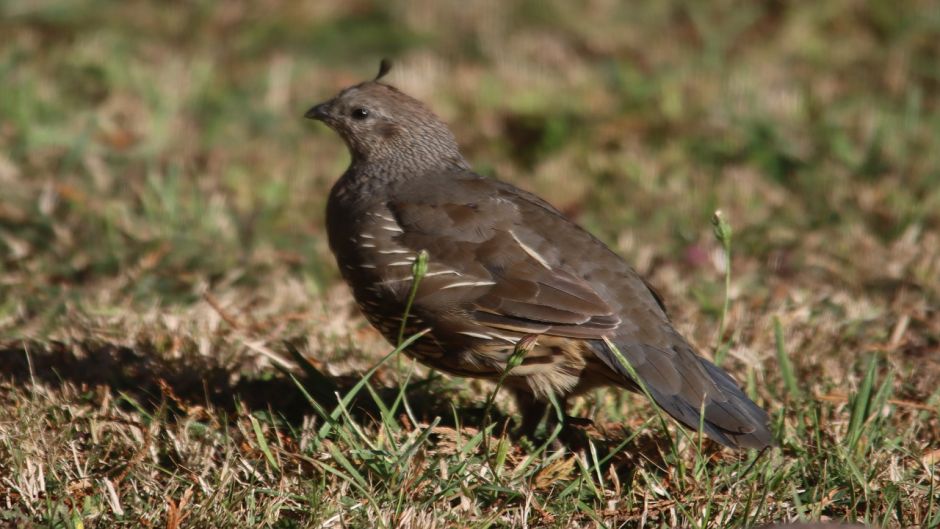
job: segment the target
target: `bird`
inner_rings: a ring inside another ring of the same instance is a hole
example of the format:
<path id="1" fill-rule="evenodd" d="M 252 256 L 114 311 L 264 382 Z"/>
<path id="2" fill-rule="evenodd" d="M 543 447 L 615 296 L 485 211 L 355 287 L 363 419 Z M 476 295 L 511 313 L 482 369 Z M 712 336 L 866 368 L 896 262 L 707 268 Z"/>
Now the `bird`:
<path id="1" fill-rule="evenodd" d="M 763 449 L 773 444 L 767 413 L 744 394 L 731 376 L 698 353 L 672 324 L 661 296 L 620 256 L 541 197 L 503 181 L 474 172 L 449 128 L 428 106 L 382 80 L 392 65 L 384 59 L 375 78 L 347 87 L 332 98 L 309 108 L 304 117 L 323 122 L 346 143 L 351 163 L 331 188 L 326 207 L 328 244 L 361 312 L 394 346 L 403 328 L 408 333 L 427 330 L 403 352 L 427 366 L 454 376 L 499 380 L 513 393 L 522 416 L 519 428 L 524 435 L 533 436 L 554 398 L 561 402 L 595 388 L 609 386 L 644 393 L 679 423 L 728 447 Z M 522 344 L 528 344 L 520 362 L 511 363 Z M 419 278 L 414 272 L 416 260 L 426 267 Z"/>

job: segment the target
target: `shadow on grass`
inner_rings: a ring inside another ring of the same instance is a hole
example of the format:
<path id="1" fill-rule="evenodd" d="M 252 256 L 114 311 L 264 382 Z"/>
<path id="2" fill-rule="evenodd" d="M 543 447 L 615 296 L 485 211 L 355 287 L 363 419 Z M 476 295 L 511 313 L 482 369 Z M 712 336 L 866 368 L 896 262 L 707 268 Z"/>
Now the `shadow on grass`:
<path id="1" fill-rule="evenodd" d="M 106 386 L 113 391 L 129 395 L 146 408 L 155 409 L 165 403 L 180 409 L 195 405 L 210 406 L 233 413 L 239 405 L 251 410 L 272 410 L 292 422 L 315 413 L 309 402 L 288 374 L 274 369 L 253 374 L 241 373 L 210 358 L 196 354 L 186 354 L 176 358 L 168 358 L 148 345 L 133 347 L 98 341 L 61 342 L 14 341 L 0 344 L 0 378 L 25 387 L 34 383 L 52 387 L 69 384 L 80 388 Z M 296 377 L 324 408 L 331 409 L 337 404 L 332 390 L 344 394 L 360 379 L 356 376 L 325 377 L 329 385 L 300 373 Z M 444 417 L 454 414 L 441 398 L 432 398 L 424 384 L 409 385 L 408 397 L 423 412 Z M 355 418 L 368 420 L 369 416 L 377 416 L 379 410 L 368 393 L 362 391 L 352 406 Z M 376 389 L 381 397 L 392 399 L 398 394 L 398 387 Z"/>
<path id="2" fill-rule="evenodd" d="M 15 341 L 0 344 L 0 386 L 5 382 L 25 388 L 37 384 L 54 389 L 68 384 L 81 390 L 104 386 L 115 392 L 130 396 L 147 411 L 154 411 L 165 405 L 179 414 L 194 406 L 210 406 L 235 416 L 242 409 L 272 412 L 295 424 L 316 412 L 290 375 L 274 369 L 254 376 L 239 375 L 209 357 L 191 353 L 177 358 L 168 358 L 147 345 L 132 347 L 99 341 L 61 342 Z M 409 382 L 405 395 L 416 420 L 428 423 L 440 416 L 439 426 L 468 428 L 484 428 L 484 399 L 472 406 L 456 409 L 447 387 L 443 387 L 441 376 Z M 337 403 L 336 394 L 345 395 L 361 380 L 359 376 L 326 376 L 306 362 L 303 372 L 294 376 L 325 410 L 333 410 Z M 572 426 L 563 444 L 574 451 L 584 447 L 589 437 L 602 457 L 622 443 L 631 434 L 617 424 L 600 429 L 592 425 Z M 660 463 L 669 449 L 669 439 L 644 434 L 627 443 L 613 460 L 613 464 L 631 466 L 640 458 Z M 375 424 L 381 421 L 381 411 L 369 391 L 360 391 L 348 408 L 353 419 L 361 424 Z M 400 385 L 375 387 L 378 397 L 387 408 L 400 395 Z M 513 419 L 494 407 L 490 411 L 490 422 L 499 425 L 494 433 L 498 433 L 504 425 L 511 434 Z M 285 348 L 293 354 L 299 354 L 293 344 L 285 343 Z M 400 420 L 405 421 L 405 411 L 400 411 Z"/>

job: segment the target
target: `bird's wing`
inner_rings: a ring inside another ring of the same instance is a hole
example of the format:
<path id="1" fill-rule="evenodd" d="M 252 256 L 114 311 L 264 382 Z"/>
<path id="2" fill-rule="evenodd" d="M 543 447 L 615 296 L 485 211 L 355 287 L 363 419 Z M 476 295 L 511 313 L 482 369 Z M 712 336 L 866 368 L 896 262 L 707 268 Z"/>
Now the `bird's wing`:
<path id="1" fill-rule="evenodd" d="M 620 316 L 591 284 L 564 265 L 564 258 L 578 258 L 563 255 L 556 243 L 543 234 L 552 226 L 541 226 L 534 229 L 520 211 L 526 204 L 499 192 L 499 183 L 481 178 L 454 181 L 447 189 L 426 193 L 419 189 L 387 204 L 402 231 L 397 239 L 397 243 L 414 250 L 425 250 L 429 253 L 430 273 L 421 281 L 414 304 L 426 310 L 451 310 L 455 307 L 467 312 L 480 325 L 523 334 L 543 334 L 588 339 L 599 339 L 610 334 L 620 323 Z M 542 222 L 569 222 L 560 216 L 544 212 Z"/>

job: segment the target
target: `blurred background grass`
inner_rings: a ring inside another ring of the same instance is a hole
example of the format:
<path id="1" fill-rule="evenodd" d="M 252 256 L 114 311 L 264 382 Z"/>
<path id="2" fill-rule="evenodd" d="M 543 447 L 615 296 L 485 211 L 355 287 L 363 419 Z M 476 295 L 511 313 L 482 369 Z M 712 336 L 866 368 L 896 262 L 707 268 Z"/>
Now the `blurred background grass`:
<path id="1" fill-rule="evenodd" d="M 730 331 L 732 369 L 768 402 L 780 402 L 782 383 L 775 368 L 770 315 L 779 315 L 801 380 L 816 394 L 838 399 L 861 378 L 870 352 L 879 352 L 881 373 L 899 373 L 895 396 L 935 408 L 940 367 L 940 5 L 932 1 L 740 2 L 499 1 L 125 2 L 4 0 L 0 13 L 0 343 L 112 344 L 171 358 L 190 353 L 233 372 L 262 378 L 281 339 L 305 338 L 308 354 L 336 373 L 363 367 L 387 349 L 354 311 L 326 246 L 322 219 L 326 194 L 349 160 L 341 141 L 323 126 L 301 119 L 303 111 L 341 88 L 374 76 L 380 57 L 396 61 L 388 81 L 427 103 L 450 123 L 468 159 L 484 174 L 497 175 L 545 197 L 614 247 L 662 290 L 677 322 L 707 353 L 712 345 L 723 298 L 723 257 L 712 237 L 709 218 L 720 207 L 735 229 Z M 937 415 L 928 420 L 904 442 L 937 446 Z M 15 384 L 2 391 L 18 399 Z"/>
<path id="2" fill-rule="evenodd" d="M 738 230 L 741 253 L 771 265 L 765 272 L 800 271 L 799 279 L 809 280 L 808 261 L 828 261 L 845 286 L 861 286 L 855 274 L 915 282 L 937 301 L 936 231 L 940 220 L 940 12 L 934 2 L 833 2 L 820 5 L 670 2 L 635 5 L 598 1 L 575 6 L 562 2 L 263 2 L 123 3 L 6 1 L 2 7 L 0 178 L 4 189 L 0 217 L 4 270 L 2 328 L 17 335 L 53 328 L 64 304 L 90 305 L 106 283 L 119 280 L 104 303 L 192 303 L 202 287 L 243 268 L 238 281 L 264 283 L 267 267 L 288 267 L 321 290 L 337 277 L 322 240 L 323 195 L 344 167 L 344 148 L 327 130 L 299 118 L 305 107 L 373 74 L 380 56 L 397 60 L 391 80 L 444 114 L 479 171 L 498 175 L 544 195 L 636 261 L 639 244 L 667 259 L 696 244 L 707 244 L 707 220 L 712 210 L 723 207 Z M 923 260 L 898 263 L 891 246 L 905 240 L 933 246 Z M 143 264 L 148 269 L 130 282 L 118 278 Z"/>

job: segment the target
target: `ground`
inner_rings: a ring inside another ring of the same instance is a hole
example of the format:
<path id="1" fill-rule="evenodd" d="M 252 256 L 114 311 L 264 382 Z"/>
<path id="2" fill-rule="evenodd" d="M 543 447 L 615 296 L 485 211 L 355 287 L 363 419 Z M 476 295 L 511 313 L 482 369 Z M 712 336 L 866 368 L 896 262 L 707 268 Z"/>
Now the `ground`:
<path id="1" fill-rule="evenodd" d="M 123 2 L 6 0 L 0 8 L 0 527 L 652 527 L 743 528 L 781 520 L 846 520 L 893 528 L 940 526 L 940 6 L 935 2 L 660 2 L 641 5 L 612 1 L 420 2 Z M 544 196 L 623 255 L 662 293 L 676 326 L 707 356 L 718 359 L 770 413 L 778 445 L 762 454 L 729 451 L 662 420 L 643 397 L 603 389 L 578 399 L 572 413 L 594 421 L 582 429 L 589 446 L 579 454 L 513 438 L 514 406 L 492 383 L 446 378 L 399 356 L 361 319 L 324 243 L 323 211 L 327 190 L 349 161 L 342 142 L 324 126 L 301 118 L 308 106 L 374 74 L 383 55 L 396 61 L 388 81 L 431 105 L 450 125 L 476 169 Z M 730 262 L 713 232 L 712 217 L 719 208 L 732 229 Z"/>

